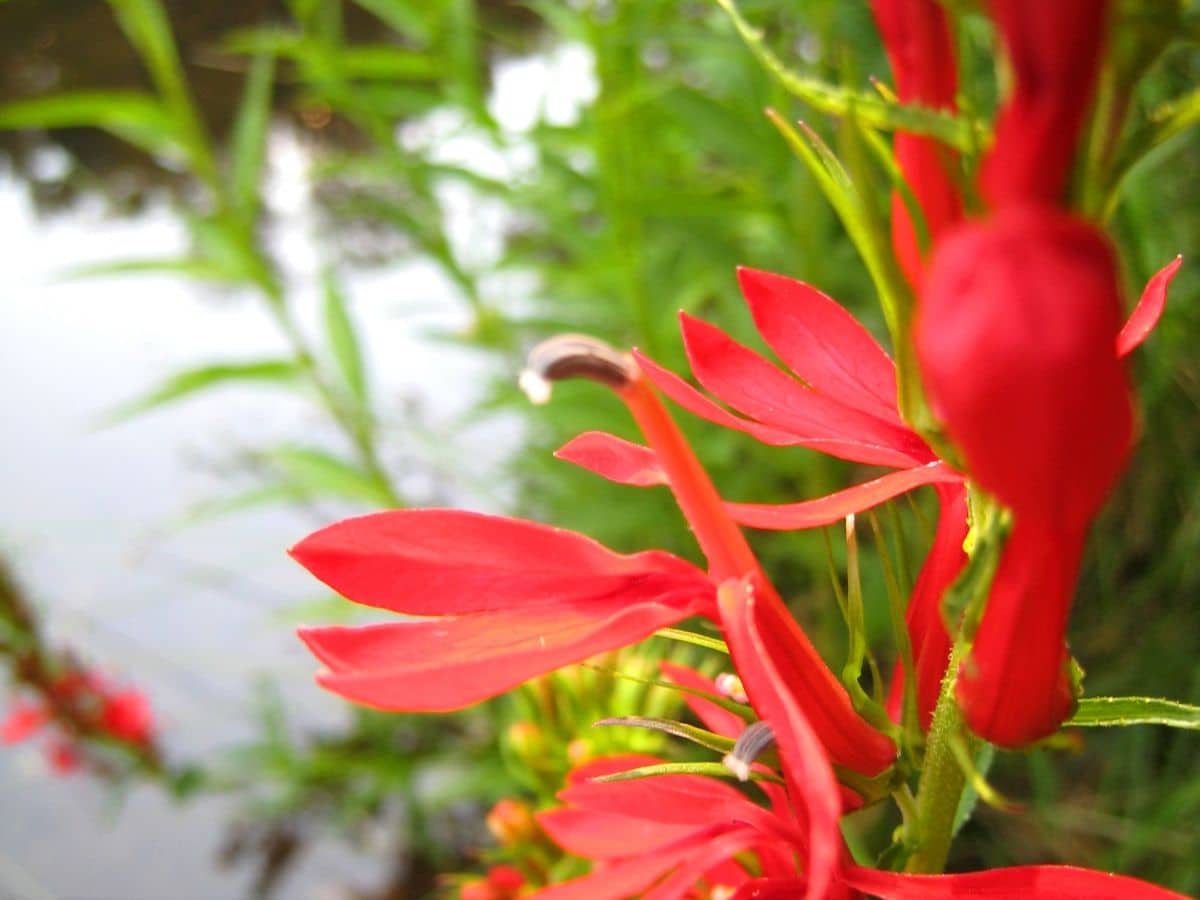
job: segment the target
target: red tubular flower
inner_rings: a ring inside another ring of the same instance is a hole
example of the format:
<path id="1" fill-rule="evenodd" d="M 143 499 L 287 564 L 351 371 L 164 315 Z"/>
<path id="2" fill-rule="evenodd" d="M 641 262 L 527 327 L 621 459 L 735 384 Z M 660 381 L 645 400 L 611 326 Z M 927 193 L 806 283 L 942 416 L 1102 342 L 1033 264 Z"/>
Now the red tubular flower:
<path id="1" fill-rule="evenodd" d="M 902 102 L 951 111 L 955 109 L 957 82 L 953 41 L 945 10 L 937 0 L 872 0 L 872 7 L 896 81 L 897 94 Z M 930 138 L 898 132 L 895 139 L 896 160 L 922 211 L 931 241 L 962 218 L 962 202 L 951 172 L 958 163 L 952 151 Z M 921 270 L 920 252 L 911 216 L 901 197 L 894 193 L 892 204 L 893 244 L 902 269 L 912 284 L 918 284 Z"/>
<path id="2" fill-rule="evenodd" d="M 1100 507 L 1127 459 L 1132 432 L 1131 395 L 1126 372 L 1114 353 L 1121 310 L 1115 261 L 1108 239 L 1090 225 L 1042 206 L 1003 210 L 989 220 L 961 227 L 939 245 L 929 272 L 917 324 L 916 345 L 932 407 L 964 455 L 972 478 L 1021 516 L 1062 523 L 1069 529 L 1085 525 Z"/>
<path id="3" fill-rule="evenodd" d="M 991 0 L 989 8 L 1004 42 L 1013 69 L 1012 91 L 1000 110 L 994 144 L 983 163 L 981 185 L 984 197 L 994 206 L 1033 202 L 1058 203 L 1077 147 L 1077 139 L 1093 95 L 1107 29 L 1109 0 Z"/>
<path id="4" fill-rule="evenodd" d="M 633 895 L 662 900 L 695 896 L 697 888 L 736 890 L 734 897 L 761 900 L 841 900 L 869 896 L 895 900 L 963 897 L 1050 900 L 1084 897 L 1177 900 L 1180 895 L 1133 879 L 1065 866 L 1029 866 L 958 875 L 918 876 L 864 869 L 851 864 L 838 829 L 843 808 L 836 780 L 821 741 L 807 721 L 785 673 L 787 661 L 770 638 L 771 621 L 765 617 L 749 580 L 723 584 L 719 594 L 731 649 L 747 662 L 739 671 L 757 698 L 755 707 L 776 737 L 787 796 L 770 783 L 758 782 L 769 797 L 770 807 L 760 806 L 722 782 L 702 776 L 671 775 L 601 783 L 594 778 L 660 762 L 652 757 L 627 756 L 597 761 L 574 771 L 559 796 L 564 806 L 538 814 L 545 832 L 568 852 L 596 862 L 591 874 L 538 891 L 538 900 L 615 900 Z M 745 867 L 752 855 L 757 877 L 752 878 Z"/>
<path id="5" fill-rule="evenodd" d="M 335 590 L 360 603 L 424 619 L 355 627 L 302 628 L 301 637 L 328 668 L 317 678 L 323 686 L 353 701 L 386 709 L 432 711 L 461 708 L 503 692 L 535 676 L 636 641 L 694 614 L 713 614 L 713 586 L 706 576 L 689 563 L 659 551 L 621 556 L 580 535 L 532 523 L 451 510 L 408 510 L 375 514 L 341 522 L 309 536 L 291 551 L 299 562 Z"/>
<path id="6" fill-rule="evenodd" d="M 1132 399 L 1124 367 L 1117 355 L 1135 347 L 1160 315 L 1168 283 L 1180 265 L 1177 259 L 1152 279 L 1128 324 L 1118 334 L 1120 306 L 1114 257 L 1106 238 L 1089 225 L 1042 206 L 1006 208 L 985 222 L 964 226 L 941 242 L 931 266 L 917 324 L 917 349 L 933 408 L 964 455 L 973 479 L 1013 510 L 1016 522 L 957 688 L 969 725 L 982 736 L 1000 745 L 1017 746 L 1054 733 L 1074 704 L 1066 673 L 1065 628 L 1086 531 L 1124 465 L 1132 438 Z"/>

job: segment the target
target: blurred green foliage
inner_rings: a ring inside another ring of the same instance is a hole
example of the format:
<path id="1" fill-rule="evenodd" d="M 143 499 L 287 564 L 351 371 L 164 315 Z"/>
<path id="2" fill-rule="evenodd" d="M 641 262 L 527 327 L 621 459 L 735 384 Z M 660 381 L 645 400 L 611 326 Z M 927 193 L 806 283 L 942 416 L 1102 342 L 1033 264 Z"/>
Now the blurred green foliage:
<path id="1" fill-rule="evenodd" d="M 470 330 L 433 338 L 468 344 L 514 373 L 533 340 L 575 329 L 644 349 L 674 369 L 685 367 L 674 314 L 680 309 L 715 321 L 743 341 L 757 342 L 732 277 L 737 264 L 777 271 L 811 282 L 849 307 L 883 337 L 876 285 L 820 182 L 762 111 L 771 107 L 784 123 L 804 118 L 827 145 L 844 152 L 855 132 L 825 115 L 848 96 L 879 105 L 866 77 L 888 75 L 866 3 L 747 1 L 740 12 L 764 39 L 751 47 L 718 4 L 675 0 L 506 4 L 451 0 L 289 0 L 264 22 L 245 22 L 207 49 L 222 67 L 244 73 L 240 100 L 223 123 L 211 123 L 177 52 L 167 15 L 156 0 L 109 0 L 147 80 L 139 90 L 86 90 L 20 100 L 0 107 L 2 128 L 102 128 L 187 176 L 175 202 L 192 235 L 192 249 L 180 260 L 113 260 L 109 270 L 163 270 L 240 290 L 268 308 L 291 348 L 285 357 L 212 366 L 201 361 L 120 410 L 129 416 L 232 381 L 306 392 L 341 433 L 339 447 L 265 447 L 270 482 L 229 504 L 330 497 L 358 509 L 405 503 L 380 437 L 397 413 L 382 400 L 340 284 L 348 266 L 392 262 L 394 249 L 435 264 L 472 318 Z M 1195 265 L 1188 263 L 1175 285 L 1165 321 L 1135 362 L 1143 405 L 1143 439 L 1126 481 L 1097 528 L 1072 628 L 1074 651 L 1089 670 L 1088 693 L 1158 695 L 1200 703 L 1200 568 L 1193 559 L 1200 542 L 1200 367 Z M 955 845 L 954 867 L 1059 859 L 1140 875 L 1184 891 L 1200 889 L 1200 758 L 1195 733 L 1138 727 L 1089 732 L 1078 754 L 1001 755 L 989 775 L 1007 795 L 1032 798 L 1031 814 L 1015 817 L 983 809 Z M 338 829 L 377 815 L 395 793 L 409 797 L 408 816 L 434 814 L 414 792 L 420 765 L 458 766 L 454 795 L 488 801 L 515 787 L 490 749 L 497 732 L 534 716 L 537 689 L 513 705 L 437 722 L 360 714 L 349 731 L 300 749 L 269 713 L 263 744 L 247 749 L 238 761 L 265 776 L 257 820 L 286 827 L 314 819 Z M 1119 78 L 1106 88 L 1132 110 L 1123 141 L 1094 150 L 1089 162 L 1105 190 L 1086 201 L 1112 218 L 1131 293 L 1174 254 L 1198 246 L 1200 146 L 1193 131 L 1200 60 L 1186 39 L 1198 22 L 1191 6 L 1125 3 L 1123 16 L 1158 12 L 1180 18 L 1153 46 L 1125 47 L 1126 73 L 1146 74 L 1126 98 Z M 493 385 L 473 416 L 522 416 L 525 439 L 505 474 L 516 487 L 514 512 L 587 532 L 622 550 L 657 546 L 696 556 L 685 527 L 665 492 L 613 487 L 550 456 L 568 438 L 592 428 L 637 437 L 620 404 L 592 385 L 562 385 L 550 406 L 530 411 L 509 380 Z M 299 328 L 292 292 L 268 243 L 262 181 L 271 132 L 285 117 L 310 131 L 311 173 L 328 222 L 322 329 L 315 337 Z M 742 436 L 682 421 L 725 496 L 738 500 L 801 499 L 845 486 L 852 467 L 803 450 L 765 449 Z M 488 96 L 499 68 L 532 55 L 546 59 L 567 47 L 589 59 L 594 92 L 573 117 L 540 117 L 525 131 L 500 122 Z M 820 647 L 843 642 L 820 534 L 755 536 L 756 545 Z M 498 254 L 482 257 L 457 244 L 448 220 L 447 190 L 504 208 Z M 960 33 L 965 97 L 985 120 L 997 95 L 989 33 L 980 17 L 967 15 Z M 863 540 L 866 616 L 874 634 L 887 633 L 883 569 L 870 541 Z M 852 169 L 868 232 L 892 185 L 885 171 L 869 159 Z M 444 154 L 449 136 L 519 163 L 493 172 Z M 924 499 L 895 505 L 904 534 L 919 535 Z M 421 845 L 425 865 L 449 864 L 434 845 Z M 915 562 L 926 538 L 896 539 Z M 349 246 L 337 234 L 369 234 L 371 247 Z M 435 115 L 453 127 L 421 139 Z M 763 58 L 778 60 L 794 77 L 770 71 Z M 560 740 L 554 772 L 571 762 Z M 407 840 L 438 832 L 409 825 Z M 547 798 L 550 779 L 526 787 Z"/>

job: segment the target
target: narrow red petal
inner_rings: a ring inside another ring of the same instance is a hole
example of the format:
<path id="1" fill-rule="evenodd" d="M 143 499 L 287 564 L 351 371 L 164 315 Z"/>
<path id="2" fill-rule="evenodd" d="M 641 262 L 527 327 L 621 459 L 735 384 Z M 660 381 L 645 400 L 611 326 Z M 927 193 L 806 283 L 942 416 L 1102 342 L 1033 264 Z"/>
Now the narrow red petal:
<path id="1" fill-rule="evenodd" d="M 20 703 L 13 707 L 0 725 L 0 743 L 9 744 L 20 742 L 35 734 L 49 720 L 49 715 L 42 705 L 28 703 Z"/>
<path id="2" fill-rule="evenodd" d="M 815 700 L 808 673 L 803 673 L 778 637 L 791 631 L 778 617 L 780 610 L 790 623 L 792 618 L 769 601 L 764 604 L 754 592 L 743 591 L 728 582 L 720 591 L 719 604 L 731 650 L 752 703 L 774 731 L 793 804 L 804 815 L 808 827 L 805 870 L 807 878 L 805 898 L 825 898 L 841 858 L 841 837 L 838 825 L 842 809 L 838 788 L 826 750 L 800 704 Z M 871 744 L 882 741 L 890 748 L 891 742 L 870 728 Z M 776 614 L 768 618 L 761 615 L 764 610 Z"/>
<path id="3" fill-rule="evenodd" d="M 292 555 L 321 581 L 355 602 L 413 615 L 447 615 L 569 603 L 618 592 L 636 584 L 642 597 L 657 590 L 665 593 L 689 583 L 702 592 L 707 576 L 689 563 L 660 551 L 620 555 L 581 535 L 531 522 L 455 510 L 422 509 L 391 511 L 344 520 L 310 535 L 292 549 Z"/>
<path id="4" fill-rule="evenodd" d="M 814 441 L 841 440 L 840 449 L 823 449 L 847 459 L 864 463 L 904 467 L 931 461 L 932 455 L 925 443 L 905 426 L 882 420 L 810 389 L 711 325 L 683 314 L 681 320 L 684 340 L 693 371 L 701 384 L 724 403 L 770 427 L 794 434 L 797 444 L 808 446 Z"/>
<path id="5" fill-rule="evenodd" d="M 806 721 L 819 737 L 825 753 L 835 762 L 867 775 L 879 774 L 895 760 L 896 750 L 893 742 L 859 716 L 844 689 L 770 585 L 756 585 L 747 597 L 720 596 L 731 592 L 724 588 L 718 593 L 722 623 L 737 670 L 754 708 L 770 719 L 770 708 L 782 716 L 781 696 L 801 710 Z"/>
<path id="6" fill-rule="evenodd" d="M 569 881 L 551 885 L 530 896 L 537 900 L 611 900 L 623 897 L 639 896 L 656 881 L 683 861 L 708 839 L 708 835 L 702 833 L 696 838 L 661 850 L 598 866 L 591 874 Z"/>
<path id="7" fill-rule="evenodd" d="M 743 821 L 757 824 L 765 833 L 788 826 L 776 823 L 772 812 L 755 804 L 729 783 L 703 776 L 691 775 L 661 775 L 644 778 L 612 782 L 578 781 L 559 793 L 559 799 L 571 806 L 596 812 L 629 815 L 664 824 L 703 827 L 723 822 Z"/>
<path id="8" fill-rule="evenodd" d="M 941 461 L 921 466 L 899 470 L 870 481 L 812 500 L 789 504 L 774 504 L 726 503 L 726 508 L 737 523 L 748 527 L 771 530 L 796 530 L 820 527 L 841 521 L 851 514 L 864 511 L 925 484 L 961 482 L 962 477 Z"/>
<path id="9" fill-rule="evenodd" d="M 945 10 L 937 0 L 872 0 L 872 8 L 883 38 L 901 101 L 937 109 L 954 110 L 957 86 L 953 38 Z M 895 137 L 896 160 L 920 208 L 932 242 L 962 218 L 962 202 L 952 173 L 958 164 L 956 156 L 950 149 L 928 137 L 899 133 Z M 898 192 L 894 192 L 892 206 L 893 244 L 902 269 L 912 285 L 919 285 L 922 266 L 919 244 L 909 210 Z"/>
<path id="10" fill-rule="evenodd" d="M 969 656 L 964 662 L 957 683 L 957 696 L 968 724 L 976 733 L 995 744 L 1018 748 L 1055 732 L 1074 706 L 1066 671 L 1068 657 L 1065 641 L 1065 632 L 1084 535 L 1064 532 L 1018 519 L 1003 552 Z"/>
<path id="11" fill-rule="evenodd" d="M 635 349 L 634 354 L 641 370 L 648 380 L 667 397 L 687 411 L 716 425 L 745 433 L 770 446 L 803 446 L 835 456 L 843 457 L 852 450 L 847 450 L 849 442 L 841 438 L 803 439 L 792 433 L 764 425 L 732 414 L 701 393 L 677 375 L 660 366 Z"/>
<path id="12" fill-rule="evenodd" d="M 731 900 L 794 900 L 799 897 L 805 896 L 807 885 L 806 879 L 800 878 L 765 878 L 751 881 L 741 886 L 737 892 L 732 896 Z"/>
<path id="13" fill-rule="evenodd" d="M 667 824 L 629 815 L 568 807 L 543 811 L 537 815 L 538 822 L 553 841 L 569 853 L 586 859 L 599 860 L 617 859 L 643 853 L 652 853 L 687 838 L 708 827 L 707 823 L 702 825 L 688 824 Z"/>
<path id="14" fill-rule="evenodd" d="M 660 465 L 655 451 L 648 447 L 630 442 L 611 434 L 593 431 L 581 434 L 567 443 L 554 454 L 557 458 L 570 462 L 616 483 L 639 487 L 664 485 L 668 483 L 667 475 Z"/>
<path id="15" fill-rule="evenodd" d="M 1154 275 L 1147 283 L 1137 305 L 1118 334 L 1116 345 L 1117 357 L 1124 357 L 1141 344 L 1157 325 L 1164 311 L 1170 284 L 1183 263 L 1183 256 L 1179 255 Z"/>
<path id="16" fill-rule="evenodd" d="M 941 688 L 951 649 L 951 639 L 943 618 L 941 606 L 945 592 L 956 579 L 967 561 L 963 546 L 968 530 L 966 494 L 964 485 L 938 486 L 940 510 L 936 534 L 913 589 L 907 612 L 907 628 L 911 643 L 917 682 L 917 707 L 922 728 L 928 730 Z M 894 719 L 899 721 L 904 689 L 904 669 L 898 662 L 888 701 L 888 710 Z"/>
<path id="17" fill-rule="evenodd" d="M 746 722 L 738 715 L 704 698 L 691 694 L 683 694 L 682 698 L 689 708 L 708 729 L 719 735 L 735 738 L 745 729 Z M 715 682 L 691 668 L 670 661 L 661 661 L 659 667 L 669 680 L 684 687 L 709 693 L 719 695 Z"/>
<path id="18" fill-rule="evenodd" d="M 1077 151 L 1081 129 L 1091 103 L 1102 58 L 1110 3 L 1105 0 L 991 0 L 989 8 L 1004 42 L 1013 73 L 1011 94 L 1005 99 L 998 114 L 994 142 L 981 167 L 981 190 L 990 204 L 1058 203 Z"/>
<path id="19" fill-rule="evenodd" d="M 668 878 L 643 895 L 642 900 L 676 900 L 696 896 L 691 890 L 696 883 L 711 871 L 721 867 L 743 851 L 754 847 L 762 838 L 751 829 L 740 828 L 712 838 L 691 852 Z"/>
<path id="20" fill-rule="evenodd" d="M 1051 865 L 1031 865 L 952 875 L 911 875 L 848 866 L 842 874 L 843 881 L 853 888 L 883 900 L 936 900 L 971 897 L 1001 900 L 1145 900 L 1181 900 L 1185 896 L 1137 879 L 1078 867 Z"/>
<path id="21" fill-rule="evenodd" d="M 897 407 L 897 387 L 894 363 L 865 328 L 841 305 L 810 285 L 779 275 L 741 267 L 738 271 L 739 282 L 760 334 L 779 358 L 808 385 L 831 398 L 893 424 L 900 425 Z"/>
<path id="22" fill-rule="evenodd" d="M 698 611 L 694 597 L 680 596 L 661 603 L 632 600 L 618 594 L 601 600 L 567 606 L 504 610 L 463 616 L 358 627 L 330 627 L 303 629 L 299 632 L 311 651 L 331 670 L 317 677 L 322 686 L 354 702 L 385 709 L 405 711 L 444 711 L 461 708 L 505 692 L 531 678 L 635 642 Z"/>

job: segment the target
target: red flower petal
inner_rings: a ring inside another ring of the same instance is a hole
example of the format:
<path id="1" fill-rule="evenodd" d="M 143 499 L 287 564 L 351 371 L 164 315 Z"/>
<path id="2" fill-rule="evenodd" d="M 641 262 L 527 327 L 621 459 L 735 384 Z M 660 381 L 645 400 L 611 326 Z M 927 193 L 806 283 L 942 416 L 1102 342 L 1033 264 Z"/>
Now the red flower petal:
<path id="1" fill-rule="evenodd" d="M 945 592 L 955 580 L 967 561 L 963 546 L 968 528 L 965 488 L 961 485 L 938 487 L 940 509 L 936 534 L 913 589 L 907 612 L 907 628 L 911 643 L 917 682 L 917 707 L 922 728 L 928 730 L 940 692 L 951 650 L 951 639 L 943 618 L 941 605 Z M 887 706 L 893 718 L 899 721 L 904 688 L 904 669 L 897 663 Z"/>
<path id="2" fill-rule="evenodd" d="M 1089 109 L 1101 61 L 1110 4 L 1104 0 L 993 0 L 988 6 L 1004 42 L 1013 72 L 1011 95 L 1005 100 L 998 115 L 994 144 L 981 165 L 981 185 L 984 196 L 991 204 L 1009 204 L 1033 201 L 1055 204 L 1059 199 L 1077 149 L 1079 132 Z"/>
<path id="3" fill-rule="evenodd" d="M 747 828 L 739 828 L 711 838 L 695 849 L 689 856 L 682 860 L 676 870 L 662 882 L 643 895 L 642 900 L 681 900 L 695 895 L 689 889 L 713 870 L 721 868 L 739 853 L 753 847 L 762 840 L 762 836 Z"/>
<path id="4" fill-rule="evenodd" d="M 149 739 L 153 726 L 151 708 L 145 695 L 137 689 L 127 689 L 106 697 L 103 703 L 100 722 L 102 728 L 115 738 L 131 743 L 144 743 Z"/>
<path id="5" fill-rule="evenodd" d="M 682 698 L 687 705 L 708 729 L 719 735 L 735 738 L 745 729 L 746 723 L 740 716 L 704 698 L 691 694 L 683 694 Z M 659 667 L 669 680 L 684 687 L 709 693 L 719 695 L 715 682 L 691 668 L 668 661 L 661 661 Z"/>
<path id="6" fill-rule="evenodd" d="M 954 110 L 957 90 L 954 45 L 945 10 L 937 0 L 873 0 L 872 6 L 895 77 L 898 96 L 902 102 L 938 109 Z M 957 165 L 956 155 L 943 145 L 927 137 L 898 133 L 894 141 L 897 162 L 922 212 L 931 240 L 936 241 L 939 235 L 962 218 L 962 204 L 952 172 Z M 892 206 L 893 243 L 903 271 L 912 285 L 920 284 L 921 262 L 916 232 L 908 208 L 898 192 L 894 192 Z"/>
<path id="7" fill-rule="evenodd" d="M 313 653 L 330 669 L 317 677 L 322 686 L 353 701 L 385 709 L 412 711 L 444 711 L 461 708 L 497 695 L 533 677 L 637 641 L 698 611 L 707 603 L 690 591 L 660 597 L 665 602 L 654 602 L 625 591 L 586 602 L 504 610 L 463 616 L 355 627 L 325 627 L 301 629 L 299 633 Z"/>
<path id="8" fill-rule="evenodd" d="M 694 374 L 703 386 L 726 404 L 770 427 L 793 434 L 798 444 L 809 446 L 814 442 L 842 441 L 840 448 L 833 445 L 818 448 L 835 455 L 863 463 L 906 467 L 931 461 L 932 454 L 919 437 L 904 426 L 888 422 L 832 399 L 805 386 L 713 326 L 685 315 L 681 315 L 683 337 Z"/>
<path id="9" fill-rule="evenodd" d="M 1045 207 L 1007 208 L 987 220 L 963 226 L 941 240 L 925 279 L 915 339 L 925 385 L 934 411 L 962 451 L 971 478 L 1021 515 L 1082 525 L 1096 513 L 1124 465 L 1132 438 L 1132 405 L 1127 373 L 1113 351 L 1121 317 L 1115 256 L 1108 239 L 1091 225 Z"/>
<path id="10" fill-rule="evenodd" d="M 805 898 L 825 898 L 841 858 L 841 837 L 838 824 L 842 810 L 838 787 L 825 749 L 799 703 L 814 700 L 814 693 L 787 646 L 787 635 L 799 630 L 780 602 L 773 602 L 769 593 L 764 603 L 755 593 L 743 590 L 748 585 L 727 582 L 719 593 L 719 604 L 727 637 L 740 674 L 755 707 L 773 729 L 793 803 L 808 821 Z M 890 740 L 862 723 L 872 736 L 869 743 L 877 748 L 881 742 L 895 756 Z M 871 752 L 866 746 L 856 749 Z"/>
<path id="11" fill-rule="evenodd" d="M 546 887 L 532 896 L 539 900 L 613 900 L 613 898 L 639 896 L 658 879 L 678 865 L 711 838 L 709 834 L 702 832 L 695 838 L 655 852 L 634 856 L 628 859 L 600 865 L 590 875 Z"/>
<path id="12" fill-rule="evenodd" d="M 789 504 L 774 504 L 726 503 L 726 508 L 738 524 L 759 529 L 782 530 L 804 529 L 825 526 L 845 519 L 848 515 L 869 509 L 925 484 L 961 482 L 962 477 L 941 461 L 890 473 L 873 480 L 812 500 Z"/>
<path id="13" fill-rule="evenodd" d="M 778 729 L 785 724 L 772 721 L 785 713 L 782 697 L 788 698 L 787 710 L 794 706 L 803 712 L 804 726 L 818 734 L 823 758 L 826 753 L 833 761 L 867 775 L 879 774 L 895 760 L 896 749 L 892 741 L 865 721 L 855 711 L 846 692 L 772 588 L 757 585 L 748 597 L 720 595 L 733 593 L 725 586 L 718 594 L 723 627 L 735 663 L 753 707 Z"/>
<path id="14" fill-rule="evenodd" d="M 669 824 L 629 815 L 569 807 L 564 807 L 541 812 L 537 816 L 538 822 L 553 841 L 569 853 L 586 859 L 601 860 L 617 859 L 643 853 L 652 853 L 691 836 L 708 827 L 708 822 L 702 825 L 690 824 Z"/>
<path id="15" fill-rule="evenodd" d="M 621 556 L 585 536 L 531 522 L 454 510 L 420 509 L 383 512 L 342 521 L 308 536 L 291 550 L 293 556 L 319 579 L 355 602 L 413 615 L 447 615 L 575 603 L 632 590 L 638 599 L 677 593 L 689 587 L 698 593 L 710 592 L 705 575 L 689 563 L 660 551 Z"/>
<path id="16" fill-rule="evenodd" d="M 607 433 L 594 431 L 581 434 L 560 448 L 554 455 L 558 458 L 572 463 L 619 484 L 644 487 L 669 484 L 667 475 L 660 465 L 655 451 L 648 447 L 630 442 Z"/>
<path id="17" fill-rule="evenodd" d="M 779 275 L 741 267 L 738 271 L 739 283 L 760 334 L 779 358 L 808 385 L 828 397 L 895 425 L 901 425 L 897 408 L 897 384 L 893 362 L 866 329 L 841 305 L 810 285 Z"/>
<path id="18" fill-rule="evenodd" d="M 42 728 L 49 718 L 47 711 L 41 705 L 28 703 L 19 703 L 13 707 L 0 725 L 0 743 L 11 744 L 25 740 Z"/>
<path id="19" fill-rule="evenodd" d="M 1137 305 L 1118 334 L 1116 345 L 1117 357 L 1124 357 L 1141 344 L 1155 327 L 1163 314 L 1170 284 L 1183 263 L 1183 256 L 1179 255 L 1154 275 L 1147 283 Z"/>
<path id="20" fill-rule="evenodd" d="M 841 876 L 847 885 L 881 900 L 942 900 L 946 898 L 978 897 L 999 900 L 1081 900 L 1182 900 L 1182 895 L 1140 880 L 1099 871 L 1056 865 L 1031 865 L 952 875 L 911 875 L 848 866 Z"/>
<path id="21" fill-rule="evenodd" d="M 1066 626 L 1084 535 L 1056 531 L 1018 518 L 1005 548 L 968 658 L 964 662 L 955 688 L 966 720 L 974 732 L 1000 746 L 1018 747 L 1054 733 L 1069 714 L 1074 704 L 1067 676 Z"/>

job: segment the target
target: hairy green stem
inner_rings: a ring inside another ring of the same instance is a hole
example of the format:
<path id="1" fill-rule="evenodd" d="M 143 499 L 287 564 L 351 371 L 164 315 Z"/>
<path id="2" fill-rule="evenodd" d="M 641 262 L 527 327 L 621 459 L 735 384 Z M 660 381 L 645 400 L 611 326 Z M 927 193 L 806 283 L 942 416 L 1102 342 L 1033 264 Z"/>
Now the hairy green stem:
<path id="1" fill-rule="evenodd" d="M 906 865 L 906 872 L 934 874 L 944 871 L 953 836 L 957 811 L 966 780 L 963 770 L 955 756 L 953 746 L 955 739 L 964 734 L 964 724 L 954 696 L 954 685 L 963 649 L 957 646 L 952 653 L 929 731 L 923 767 L 918 786 L 916 846 Z"/>

